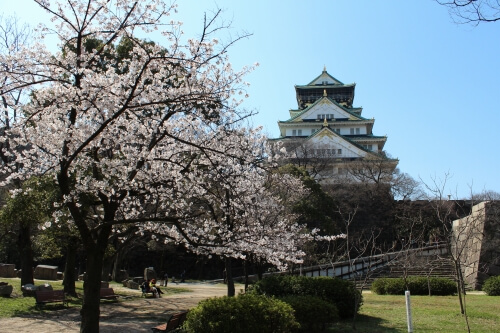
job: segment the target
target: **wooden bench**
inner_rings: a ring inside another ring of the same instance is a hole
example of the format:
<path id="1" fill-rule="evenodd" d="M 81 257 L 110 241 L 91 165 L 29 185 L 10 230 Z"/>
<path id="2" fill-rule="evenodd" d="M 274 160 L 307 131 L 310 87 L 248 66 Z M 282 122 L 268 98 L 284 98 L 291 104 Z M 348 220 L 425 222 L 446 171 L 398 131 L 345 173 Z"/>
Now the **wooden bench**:
<path id="1" fill-rule="evenodd" d="M 65 298 L 65 295 L 63 290 L 55 290 L 53 291 L 35 291 L 36 306 L 39 307 L 46 304 L 47 303 L 51 303 L 62 302 L 64 307 L 64 305 L 68 306 L 68 302 Z"/>
<path id="2" fill-rule="evenodd" d="M 181 327 L 185 320 L 188 312 L 186 311 L 184 312 L 180 312 L 175 314 L 170 317 L 166 324 L 163 324 L 150 329 L 154 332 L 170 332 L 175 330 Z"/>
<path id="3" fill-rule="evenodd" d="M 113 288 L 101 288 L 100 291 L 100 299 L 116 299 L 120 296 L 116 294 L 115 295 Z"/>

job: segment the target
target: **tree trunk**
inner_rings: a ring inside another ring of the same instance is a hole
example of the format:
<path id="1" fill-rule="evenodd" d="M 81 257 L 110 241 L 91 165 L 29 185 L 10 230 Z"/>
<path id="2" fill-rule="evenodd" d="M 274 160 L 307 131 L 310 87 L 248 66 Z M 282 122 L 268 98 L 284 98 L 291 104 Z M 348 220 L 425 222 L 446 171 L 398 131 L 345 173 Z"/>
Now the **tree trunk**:
<path id="1" fill-rule="evenodd" d="M 101 281 L 106 281 L 106 282 L 110 280 L 110 275 L 112 271 L 113 264 L 115 260 L 116 256 L 116 253 L 115 255 L 108 257 L 104 258 L 103 262 L 103 266 L 101 276 Z"/>
<path id="2" fill-rule="evenodd" d="M 65 266 L 63 282 L 64 290 L 65 294 L 67 294 L 76 297 L 75 280 L 76 282 L 76 257 L 78 245 L 78 239 L 75 237 L 70 237 L 70 241 L 68 243 L 67 249 Z"/>
<path id="3" fill-rule="evenodd" d="M 20 254 L 21 258 L 21 267 L 22 271 L 21 276 L 21 285 L 30 284 L 34 284 L 33 269 L 33 254 L 31 238 L 31 226 L 22 224 L 20 226 L 17 244 Z"/>
<path id="4" fill-rule="evenodd" d="M 247 264 L 247 259 L 245 259 L 244 262 L 244 267 L 243 265 L 244 270 L 245 280 L 245 292 L 247 292 L 249 283 L 249 276 Z"/>
<path id="5" fill-rule="evenodd" d="M 466 313 L 465 312 L 462 297 L 462 285 L 463 281 L 461 279 L 461 273 L 460 271 L 461 269 L 459 264 L 456 259 L 455 261 L 454 259 L 455 271 L 457 279 L 457 292 L 459 300 L 460 306 L 460 310 L 462 315 Z"/>
<path id="6" fill-rule="evenodd" d="M 111 276 L 111 280 L 118 282 L 122 282 L 117 280 L 117 279 L 119 276 L 119 272 L 121 268 L 121 264 L 122 258 L 121 251 L 118 251 L 116 254 L 115 259 L 113 263 L 113 266 Z"/>
<path id="7" fill-rule="evenodd" d="M 231 297 L 235 296 L 235 288 L 232 273 L 232 259 L 226 256 L 225 261 L 226 274 L 227 286 L 227 297 Z"/>
<path id="8" fill-rule="evenodd" d="M 86 273 L 84 279 L 84 291 L 83 302 L 81 312 L 81 317 L 82 315 L 80 333 L 95 333 L 99 332 L 100 300 L 100 295 L 101 277 L 103 262 L 105 248 L 101 249 L 96 245 L 94 244 L 91 249 L 86 246 L 87 255 L 86 266 Z"/>

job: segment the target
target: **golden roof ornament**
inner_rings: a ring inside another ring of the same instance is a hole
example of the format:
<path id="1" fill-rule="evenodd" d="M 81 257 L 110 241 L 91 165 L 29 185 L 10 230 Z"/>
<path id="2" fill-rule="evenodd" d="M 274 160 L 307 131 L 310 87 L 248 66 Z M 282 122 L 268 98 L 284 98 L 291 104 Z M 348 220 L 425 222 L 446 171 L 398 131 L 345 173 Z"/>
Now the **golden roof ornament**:
<path id="1" fill-rule="evenodd" d="M 326 117 L 324 118 L 323 127 L 328 127 L 328 122 Z"/>
<path id="2" fill-rule="evenodd" d="M 323 96 L 326 97 L 327 97 L 327 92 L 325 88 L 324 91 Z"/>
<path id="3" fill-rule="evenodd" d="M 323 73 L 324 72 L 326 72 L 326 65 L 324 65 Z"/>

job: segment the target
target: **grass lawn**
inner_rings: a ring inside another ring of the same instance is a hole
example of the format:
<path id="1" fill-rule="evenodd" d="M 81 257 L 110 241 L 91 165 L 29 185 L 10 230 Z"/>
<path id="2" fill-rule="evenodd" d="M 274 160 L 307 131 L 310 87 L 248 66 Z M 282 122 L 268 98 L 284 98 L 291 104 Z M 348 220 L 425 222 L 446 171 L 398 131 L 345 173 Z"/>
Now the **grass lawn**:
<path id="1" fill-rule="evenodd" d="M 10 298 L 6 298 L 0 297 L 0 317 L 9 317 L 27 315 L 38 313 L 40 314 L 51 309 L 63 307 L 62 303 L 52 303 L 48 304 L 40 310 L 35 307 L 35 297 L 22 297 L 21 282 L 19 278 L 2 278 L 1 281 L 6 282 L 13 286 L 13 291 Z M 109 286 L 115 289 L 115 293 L 126 298 L 119 299 L 118 302 L 134 298 L 140 298 L 141 294 L 139 291 L 135 292 L 133 290 L 127 291 L 122 289 L 118 293 L 115 288 L 123 286 L 122 284 L 115 282 L 110 282 Z M 76 281 L 75 285 L 78 298 L 74 298 L 68 297 L 69 301 L 68 303 L 70 307 L 81 307 L 82 303 L 81 295 L 83 295 L 83 281 Z M 35 280 L 35 285 L 40 285 L 46 283 L 50 284 L 54 290 L 63 290 L 62 280 L 56 281 Z M 169 288 L 167 293 L 171 294 L 184 292 L 188 292 L 190 289 L 182 288 Z M 104 300 L 101 302 L 115 302 L 117 301 Z"/>
<path id="2" fill-rule="evenodd" d="M 337 324 L 329 330 L 329 332 L 364 333 L 378 333 L 387 332 L 392 333 L 407 332 L 405 296 L 399 296 L 379 295 L 367 293 L 363 294 L 364 300 L 360 313 L 356 322 L 356 332 L 352 328 L 352 320 L 344 321 Z M 411 300 L 414 332 L 448 332 L 467 332 L 464 316 L 460 314 L 459 302 L 457 296 L 411 296 Z M 466 295 L 467 310 L 471 331 L 475 333 L 483 333 L 500 332 L 500 297 L 481 295 Z"/>

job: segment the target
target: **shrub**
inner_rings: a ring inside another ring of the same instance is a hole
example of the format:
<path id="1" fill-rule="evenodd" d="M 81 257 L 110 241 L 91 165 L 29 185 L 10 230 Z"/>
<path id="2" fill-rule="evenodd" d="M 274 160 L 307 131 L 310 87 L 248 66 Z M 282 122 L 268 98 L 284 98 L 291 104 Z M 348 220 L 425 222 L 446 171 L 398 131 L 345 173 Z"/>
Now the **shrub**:
<path id="1" fill-rule="evenodd" d="M 487 295 L 492 296 L 500 296 L 500 276 L 494 276 L 489 278 L 483 283 L 482 289 Z"/>
<path id="2" fill-rule="evenodd" d="M 457 286 L 455 282 L 453 280 L 445 278 L 431 278 L 430 281 L 431 289 L 431 293 L 432 295 L 443 296 L 452 295 L 456 293 L 457 291 Z"/>
<path id="3" fill-rule="evenodd" d="M 299 323 L 295 320 L 292 307 L 283 301 L 261 295 L 255 295 L 247 294 L 234 297 L 224 297 L 208 299 L 200 302 L 198 306 L 189 312 L 184 326 L 185 332 L 194 333 L 232 333 L 236 332 L 247 333 L 261 332 L 266 333 L 272 333 L 277 332 L 282 333 L 291 332 L 299 327 Z"/>
<path id="4" fill-rule="evenodd" d="M 378 278 L 373 281 L 371 285 L 370 290 L 374 293 L 381 295 L 383 295 L 387 294 L 386 287 L 388 280 L 387 278 Z"/>
<path id="5" fill-rule="evenodd" d="M 316 296 L 303 295 L 301 296 L 285 296 L 281 299 L 292 307 L 295 312 L 295 317 L 300 325 L 300 329 L 297 331 L 306 332 L 320 332 L 325 330 L 327 323 L 333 323 L 339 320 L 338 310 L 335 305 Z"/>
<path id="6" fill-rule="evenodd" d="M 428 279 L 425 277 L 407 277 L 408 289 L 412 295 L 429 295 L 429 287 L 430 285 L 431 295 L 453 295 L 456 291 L 456 286 L 455 282 L 449 279 L 445 278 L 432 277 Z M 381 278 L 376 280 L 371 284 L 371 289 L 374 293 L 382 295 L 403 295 L 406 289 L 404 279 L 402 278 Z"/>
<path id="7" fill-rule="evenodd" d="M 405 288 L 404 280 L 401 278 L 380 278 L 373 281 L 371 288 L 372 292 L 382 295 L 399 295 L 404 294 Z"/>
<path id="8" fill-rule="evenodd" d="M 288 275 L 284 276 L 279 276 L 275 275 L 266 278 L 256 283 L 251 290 L 255 293 L 278 297 L 282 297 L 290 295 L 305 295 L 316 296 L 337 306 L 340 318 L 345 318 L 352 317 L 359 309 L 362 303 L 362 294 L 357 290 L 352 282 L 337 278 L 323 277 L 315 277 L 293 276 Z M 355 309 L 356 296 L 359 301 Z"/>

